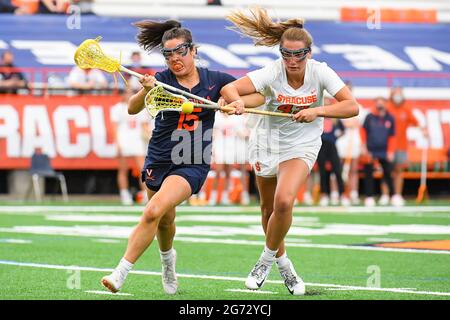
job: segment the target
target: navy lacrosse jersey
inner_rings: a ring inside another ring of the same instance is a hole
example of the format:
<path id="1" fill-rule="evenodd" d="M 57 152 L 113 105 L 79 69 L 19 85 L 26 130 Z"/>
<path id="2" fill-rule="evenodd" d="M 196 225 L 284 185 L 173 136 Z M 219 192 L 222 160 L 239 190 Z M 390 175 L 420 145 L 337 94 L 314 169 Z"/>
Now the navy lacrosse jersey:
<path id="1" fill-rule="evenodd" d="M 214 110 L 195 107 L 191 114 L 186 114 L 176 111 L 163 111 L 158 114 L 155 120 L 155 127 L 148 148 L 146 164 L 165 164 L 186 165 L 197 164 L 209 167 L 211 159 L 212 141 L 212 129 L 214 124 L 215 114 Z M 210 70 L 203 68 L 197 68 L 199 73 L 200 81 L 197 85 L 190 90 L 180 85 L 177 81 L 175 76 L 169 69 L 156 73 L 155 78 L 159 81 L 198 96 L 212 101 L 217 102 L 220 97 L 220 90 L 224 86 L 236 79 L 225 73 Z M 193 102 L 202 103 L 204 102 L 194 100 L 190 98 L 188 99 Z"/>

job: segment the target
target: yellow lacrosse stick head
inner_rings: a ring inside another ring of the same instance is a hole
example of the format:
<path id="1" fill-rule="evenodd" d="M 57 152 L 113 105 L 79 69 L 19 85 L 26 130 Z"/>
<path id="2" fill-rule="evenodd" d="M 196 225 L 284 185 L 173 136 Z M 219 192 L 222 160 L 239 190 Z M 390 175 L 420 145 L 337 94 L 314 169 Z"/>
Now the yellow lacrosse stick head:
<path id="1" fill-rule="evenodd" d="M 155 118 L 159 112 L 164 111 L 176 111 L 181 112 L 188 113 L 192 112 L 194 106 L 183 96 L 171 93 L 167 91 L 161 86 L 155 86 L 146 94 L 145 99 L 145 105 L 147 110 L 152 118 Z M 192 105 L 192 110 L 190 110 L 190 105 Z"/>
<path id="2" fill-rule="evenodd" d="M 82 42 L 77 49 L 74 56 L 74 60 L 77 66 L 83 69 L 89 69 L 94 68 L 103 70 L 110 73 L 119 72 L 121 65 L 119 61 L 113 58 L 106 55 L 102 50 L 99 44 L 101 38 L 100 36 L 95 39 L 88 39 Z"/>

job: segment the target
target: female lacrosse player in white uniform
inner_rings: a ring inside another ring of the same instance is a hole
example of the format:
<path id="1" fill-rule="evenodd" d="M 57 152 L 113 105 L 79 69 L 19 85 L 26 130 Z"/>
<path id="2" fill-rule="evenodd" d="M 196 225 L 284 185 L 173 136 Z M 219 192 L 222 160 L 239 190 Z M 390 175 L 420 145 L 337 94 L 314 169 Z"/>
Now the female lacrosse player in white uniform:
<path id="1" fill-rule="evenodd" d="M 224 87 L 220 92 L 227 102 L 236 101 L 236 113 L 241 113 L 245 104 L 241 97 L 258 91 L 265 96 L 267 110 L 293 114 L 291 118 L 261 117 L 251 135 L 250 160 L 255 169 L 261 201 L 262 224 L 266 237 L 266 244 L 262 254 L 250 273 L 245 283 L 249 289 L 259 289 L 269 275 L 272 264 L 276 261 L 280 272 L 289 291 L 295 295 L 305 294 L 304 282 L 296 273 L 291 262 L 287 257 L 284 243 L 284 239 L 291 225 L 293 204 L 298 190 L 305 181 L 316 160 L 321 144 L 321 136 L 323 129 L 323 117 L 344 118 L 355 116 L 358 112 L 357 104 L 351 93 L 334 71 L 325 64 L 311 59 L 312 36 L 303 28 L 303 19 L 292 19 L 277 23 L 273 22 L 264 9 L 252 9 L 252 15 L 248 17 L 243 12 L 234 12 L 227 17 L 241 33 L 254 39 L 256 45 L 271 46 L 279 45 L 282 57 L 263 68 L 252 72 Z M 338 101 L 334 104 L 323 107 L 323 93 L 325 89 Z"/>

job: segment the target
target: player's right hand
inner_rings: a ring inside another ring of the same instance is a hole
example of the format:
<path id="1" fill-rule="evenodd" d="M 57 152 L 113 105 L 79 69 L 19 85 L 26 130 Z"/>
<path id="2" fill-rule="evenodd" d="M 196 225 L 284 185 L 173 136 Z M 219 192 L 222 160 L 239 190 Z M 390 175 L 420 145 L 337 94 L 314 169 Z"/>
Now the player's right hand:
<path id="1" fill-rule="evenodd" d="M 156 84 L 156 79 L 155 77 L 151 75 L 145 74 L 143 78 L 139 79 L 139 81 L 143 87 L 147 91 L 151 90 Z"/>

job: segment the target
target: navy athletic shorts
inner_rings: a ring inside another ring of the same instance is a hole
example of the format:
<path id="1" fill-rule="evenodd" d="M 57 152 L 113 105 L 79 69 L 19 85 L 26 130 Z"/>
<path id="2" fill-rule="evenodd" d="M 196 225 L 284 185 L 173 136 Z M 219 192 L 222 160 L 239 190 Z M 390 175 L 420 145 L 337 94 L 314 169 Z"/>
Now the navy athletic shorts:
<path id="1" fill-rule="evenodd" d="M 189 183 L 193 195 L 199 192 L 202 186 L 205 181 L 210 168 L 209 165 L 176 165 L 172 163 L 151 163 L 145 165 L 141 173 L 141 179 L 151 191 L 159 191 L 165 178 L 171 175 L 177 175 L 182 177 Z"/>

